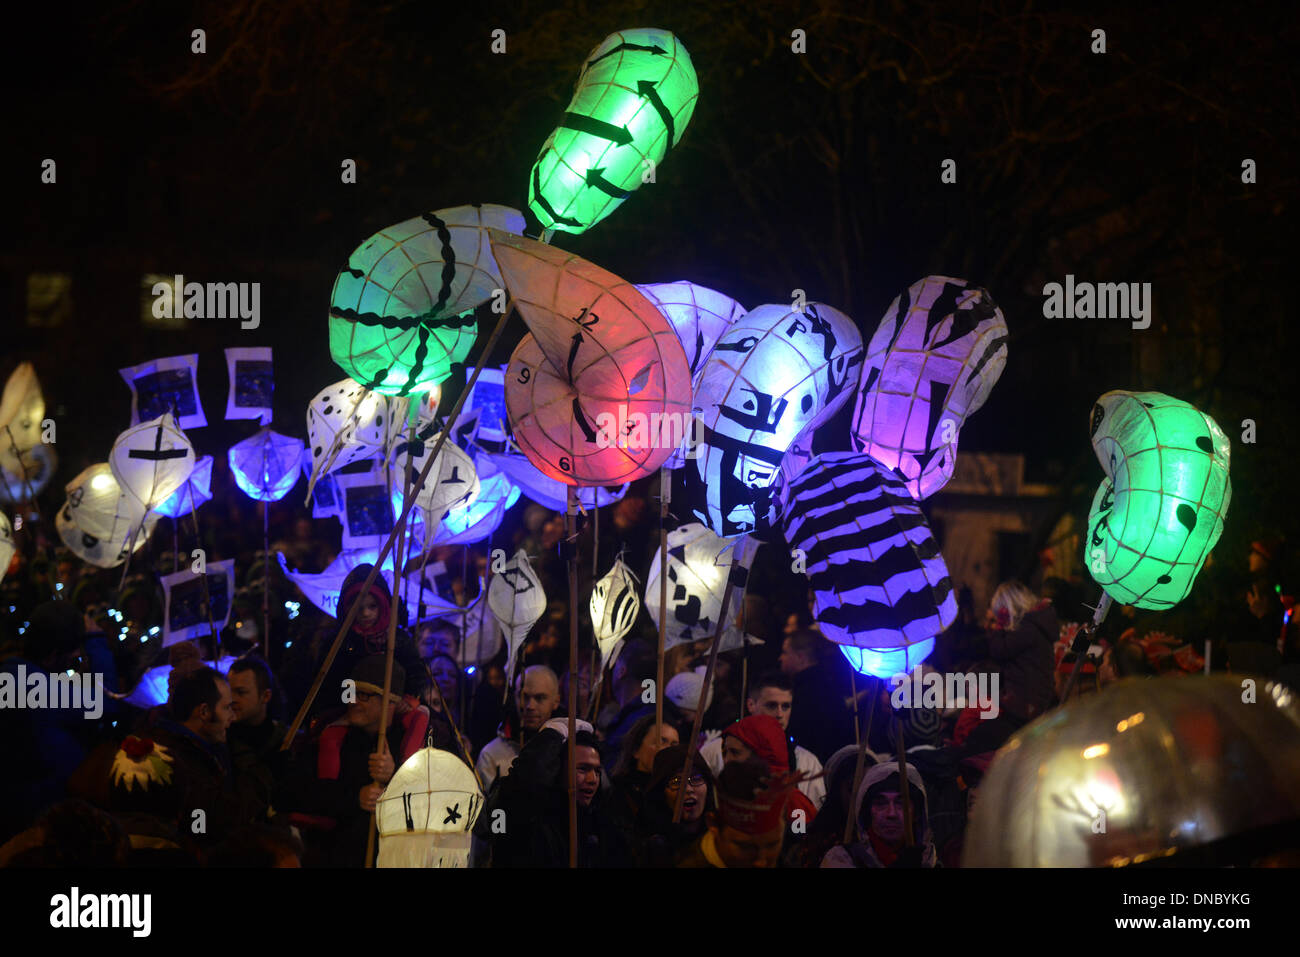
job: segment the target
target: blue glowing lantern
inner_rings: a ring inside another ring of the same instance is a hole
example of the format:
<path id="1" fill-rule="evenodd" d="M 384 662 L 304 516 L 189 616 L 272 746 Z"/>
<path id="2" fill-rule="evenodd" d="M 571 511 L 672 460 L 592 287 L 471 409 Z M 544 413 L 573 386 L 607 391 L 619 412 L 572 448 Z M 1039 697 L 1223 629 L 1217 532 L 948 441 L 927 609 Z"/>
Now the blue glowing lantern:
<path id="1" fill-rule="evenodd" d="M 936 542 L 903 477 L 861 453 L 838 452 L 816 456 L 789 486 L 789 505 L 784 517 L 786 537 L 792 547 L 801 551 L 813 592 L 815 617 L 824 636 L 838 644 L 857 671 L 883 678 L 911 670 L 934 648 L 934 638 L 955 620 L 957 610 L 951 580 Z"/>
<path id="2" fill-rule="evenodd" d="M 283 498 L 297 482 L 301 469 L 300 464 L 304 446 L 302 441 L 275 432 L 268 427 L 229 448 L 229 463 L 238 487 L 251 498 L 260 501 L 277 501 Z"/>
<path id="3" fill-rule="evenodd" d="M 213 460 L 212 456 L 202 456 L 196 463 L 195 467 L 186 482 L 154 511 L 162 515 L 172 518 L 188 515 L 199 506 L 212 499 L 211 482 Z"/>

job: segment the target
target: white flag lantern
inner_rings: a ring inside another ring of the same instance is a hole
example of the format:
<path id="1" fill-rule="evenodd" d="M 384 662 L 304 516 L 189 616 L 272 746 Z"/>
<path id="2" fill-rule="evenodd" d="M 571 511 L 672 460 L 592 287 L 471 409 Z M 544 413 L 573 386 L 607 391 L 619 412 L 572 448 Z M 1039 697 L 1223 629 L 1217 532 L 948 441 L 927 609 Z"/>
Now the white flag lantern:
<path id="1" fill-rule="evenodd" d="M 864 453 L 841 452 L 817 455 L 790 487 L 790 503 L 785 516 L 786 541 L 804 553 L 805 571 L 812 586 L 815 615 L 823 635 L 838 645 L 858 671 L 883 678 L 909 672 L 933 650 L 935 637 L 956 619 L 957 608 L 951 578 L 925 518 L 900 477 Z"/>
<path id="2" fill-rule="evenodd" d="M 119 371 L 132 393 L 132 426 L 153 420 L 167 413 L 173 414 L 180 429 L 204 428 L 207 423 L 197 388 L 197 353 L 156 359 Z"/>
<path id="3" fill-rule="evenodd" d="M 748 536 L 722 538 L 702 524 L 691 523 L 668 533 L 668 618 L 665 628 L 665 647 L 711 639 L 715 633 L 728 580 L 743 594 L 748 572 L 759 544 Z M 657 625 L 660 621 L 660 555 L 656 550 L 645 585 L 645 607 Z M 741 647 L 742 637 L 738 629 L 729 622 L 724 628 L 720 641 L 720 651 Z M 742 607 L 739 598 L 733 595 L 729 614 Z"/>
<path id="4" fill-rule="evenodd" d="M 389 395 L 419 394 L 446 379 L 454 363 L 464 362 L 478 330 L 473 311 L 504 286 L 486 234 L 493 228 L 519 234 L 526 226 L 518 210 L 488 203 L 439 210 L 398 223 L 375 234 L 352 253 L 346 267 L 339 273 L 332 293 L 329 319 L 331 356 L 348 375 L 371 389 Z"/>
<path id="5" fill-rule="evenodd" d="M 119 484 L 148 510 L 160 504 L 182 486 L 194 469 L 196 458 L 194 450 L 188 438 L 169 413 L 160 417 L 130 428 L 119 435 L 110 453 L 109 464 Z"/>
<path id="6" fill-rule="evenodd" d="M 517 654 L 527 634 L 546 609 L 547 600 L 541 584 L 524 549 L 519 549 L 500 572 L 494 574 L 488 587 L 488 606 L 499 624 L 506 639 L 508 651 L 506 666 L 507 680 L 511 679 Z"/>
<path id="7" fill-rule="evenodd" d="M 0 511 L 0 582 L 3 581 L 16 550 L 12 526 L 8 517 Z"/>
<path id="8" fill-rule="evenodd" d="M 82 531 L 73 520 L 70 503 L 66 503 L 56 517 L 56 528 L 63 544 L 80 559 L 101 568 L 110 568 L 121 564 L 127 558 L 127 550 L 134 535 L 135 551 L 139 551 L 149 539 L 157 522 L 157 514 L 153 512 L 143 515 L 143 526 L 140 521 L 138 507 L 132 502 L 130 514 L 114 513 L 113 535 L 101 538 Z"/>
<path id="9" fill-rule="evenodd" d="M 620 557 L 609 572 L 594 585 L 589 603 L 590 612 L 596 641 L 601 653 L 601 673 L 615 659 L 624 639 L 633 626 L 640 608 L 640 601 L 637 593 L 638 583 L 628 567 Z"/>
<path id="10" fill-rule="evenodd" d="M 669 320 L 631 283 L 573 254 L 532 240 L 493 230 L 490 239 L 505 282 L 530 332 L 514 351 L 505 376 L 506 406 L 516 443 L 533 464 L 550 477 L 570 486 L 613 485 L 631 481 L 655 472 L 677 447 L 663 438 L 676 422 L 679 431 L 690 418 L 690 371 L 686 355 Z"/>
<path id="11" fill-rule="evenodd" d="M 462 868 L 468 866 L 472 830 L 483 805 L 483 796 L 473 772 L 464 762 L 450 752 L 428 747 L 416 752 L 398 768 L 380 797 L 376 810 L 376 821 L 379 831 L 378 868 Z"/>
<path id="12" fill-rule="evenodd" d="M 703 423 L 703 441 L 694 453 L 694 468 L 685 469 L 687 496 L 696 517 L 725 538 L 755 530 L 758 514 L 767 511 L 771 487 L 786 452 L 800 436 L 814 431 L 848 400 L 862 357 L 861 335 L 849 316 L 821 303 L 807 303 L 801 310 L 785 305 L 761 305 L 729 327 L 716 344 L 703 369 L 694 400 Z"/>
<path id="13" fill-rule="evenodd" d="M 916 283 L 893 301 L 868 345 L 852 427 L 854 447 L 905 476 L 909 492 L 915 500 L 931 496 L 949 481 L 955 468 L 959 431 L 967 416 L 982 407 L 1006 364 L 1008 331 L 1003 315 L 987 291 L 959 279 L 932 275 Z"/>
<path id="14" fill-rule="evenodd" d="M 252 436 L 232 446 L 228 453 L 230 467 L 239 488 L 252 499 L 265 502 L 280 501 L 296 483 L 299 476 L 304 445 L 302 441 L 273 431 L 265 426 Z"/>
<path id="15" fill-rule="evenodd" d="M 22 362 L 10 375 L 0 396 L 0 465 L 12 471 L 18 471 L 21 455 L 41 443 L 42 423 L 45 417 L 45 402 L 32 362 Z"/>
<path id="16" fill-rule="evenodd" d="M 262 425 L 269 425 L 272 417 L 272 402 L 274 390 L 272 347 L 241 347 L 225 349 L 229 382 L 229 390 L 225 416 L 226 420 L 239 419 L 258 419 Z"/>
<path id="17" fill-rule="evenodd" d="M 197 459 L 194 470 L 184 484 L 163 503 L 154 510 L 159 514 L 174 518 L 189 515 L 201 505 L 212 499 L 211 482 L 213 463 L 213 457 L 208 454 Z"/>
<path id="18" fill-rule="evenodd" d="M 52 445 L 39 444 L 17 456 L 7 456 L 0 448 L 0 504 L 14 505 L 34 499 L 46 488 L 57 470 L 58 463 L 57 456 Z"/>

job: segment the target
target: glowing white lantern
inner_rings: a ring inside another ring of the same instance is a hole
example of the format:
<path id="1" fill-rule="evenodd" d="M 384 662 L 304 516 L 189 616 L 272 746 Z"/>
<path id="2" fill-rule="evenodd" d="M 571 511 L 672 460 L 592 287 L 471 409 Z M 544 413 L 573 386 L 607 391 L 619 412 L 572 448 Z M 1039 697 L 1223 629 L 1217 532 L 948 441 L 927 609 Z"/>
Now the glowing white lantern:
<path id="1" fill-rule="evenodd" d="M 398 768 L 380 797 L 376 810 L 376 821 L 379 831 L 378 867 L 433 868 L 459 868 L 468 866 L 472 830 L 483 805 L 483 796 L 473 772 L 461 759 L 449 752 L 427 747 L 416 752 Z"/>
<path id="2" fill-rule="evenodd" d="M 297 482 L 304 445 L 301 440 L 279 434 L 265 426 L 255 434 L 231 447 L 228 454 L 231 470 L 240 489 L 252 499 L 265 502 L 277 501 L 284 497 Z"/>
<path id="3" fill-rule="evenodd" d="M 589 604 L 595 638 L 601 653 L 601 672 L 616 657 L 623 640 L 634 624 L 640 608 L 640 601 L 637 594 L 637 581 L 620 557 L 609 572 L 594 585 Z"/>
<path id="4" fill-rule="evenodd" d="M 163 503 L 154 510 L 159 514 L 174 518 L 190 515 L 191 510 L 212 499 L 211 482 L 213 463 L 213 456 L 206 455 L 197 459 L 194 470 L 184 484 Z"/>
<path id="5" fill-rule="evenodd" d="M 508 678 L 512 675 L 517 653 L 529 631 L 545 610 L 547 601 L 543 588 L 524 550 L 520 548 L 499 573 L 494 574 L 488 587 L 488 606 L 505 635 L 508 651 L 506 670 Z"/>
<path id="6" fill-rule="evenodd" d="M 170 413 L 130 428 L 119 435 L 110 453 L 109 464 L 119 484 L 148 510 L 160 504 L 184 484 L 195 466 L 195 452 L 188 438 L 176 425 Z"/>
<path id="7" fill-rule="evenodd" d="M 668 582 L 667 595 L 669 616 L 665 629 L 665 647 L 711 639 L 715 633 L 728 580 L 743 594 L 746 578 L 759 544 L 747 535 L 723 539 L 701 524 L 691 523 L 668 533 Z M 647 579 L 645 589 L 645 607 L 657 625 L 660 621 L 660 555 L 656 550 Z M 742 634 L 729 622 L 723 629 L 720 650 L 742 647 Z M 740 607 L 739 597 L 733 595 L 729 614 Z"/>
<path id="8" fill-rule="evenodd" d="M 81 531 L 100 539 L 115 539 L 121 528 L 139 524 L 144 517 L 144 510 L 134 498 L 122 490 L 108 463 L 100 463 L 88 467 L 66 485 L 67 503 L 71 519 Z"/>
<path id="9" fill-rule="evenodd" d="M 39 444 L 17 456 L 8 456 L 0 449 L 0 503 L 12 505 L 32 500 L 46 488 L 57 470 L 57 456 L 52 445 Z"/>
<path id="10" fill-rule="evenodd" d="M 0 466 L 17 473 L 21 456 L 41 443 L 42 422 L 45 416 L 45 403 L 33 365 L 29 362 L 23 362 L 11 373 L 0 396 Z"/>
<path id="11" fill-rule="evenodd" d="M 960 279 L 932 276 L 917 282 L 893 301 L 868 345 L 853 422 L 854 446 L 887 467 L 903 473 L 912 498 L 924 499 L 943 487 L 954 473 L 959 430 L 967 417 L 983 405 L 1006 364 L 1008 332 L 1003 315 L 987 292 Z"/>
<path id="12" fill-rule="evenodd" d="M 715 346 L 704 367 L 695 396 L 703 426 L 703 443 L 695 450 L 694 467 L 685 470 L 687 496 L 696 517 L 725 538 L 755 530 L 758 514 L 767 511 L 770 488 L 787 450 L 800 436 L 814 431 L 847 401 L 862 355 L 861 336 L 850 317 L 824 304 L 809 303 L 800 311 L 785 305 L 760 305 L 729 328 Z"/>
<path id="13" fill-rule="evenodd" d="M 137 504 L 130 502 L 128 514 L 116 510 L 110 517 L 113 521 L 112 534 L 102 538 L 82 531 L 73 520 L 71 506 L 67 502 L 56 517 L 56 528 L 63 543 L 80 559 L 101 568 L 115 567 L 125 561 L 129 545 L 134 535 L 135 551 L 139 551 L 149 539 L 157 522 L 157 514 L 153 512 L 144 515 L 142 526 Z"/>

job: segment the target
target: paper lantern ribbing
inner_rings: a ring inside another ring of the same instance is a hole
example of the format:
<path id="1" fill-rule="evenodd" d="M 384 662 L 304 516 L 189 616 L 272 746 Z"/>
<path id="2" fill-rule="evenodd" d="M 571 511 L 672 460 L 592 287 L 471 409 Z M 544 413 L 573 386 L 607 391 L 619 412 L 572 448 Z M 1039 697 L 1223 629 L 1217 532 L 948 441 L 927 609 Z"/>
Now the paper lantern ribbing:
<path id="1" fill-rule="evenodd" d="M 553 511 L 563 512 L 567 510 L 567 496 L 566 485 L 544 474 L 523 455 L 511 453 L 483 453 L 481 457 L 489 462 L 510 480 L 515 487 L 531 500 Z M 578 501 L 584 509 L 609 505 L 621 500 L 627 492 L 630 483 L 623 483 L 620 487 L 612 491 L 602 486 L 577 488 Z M 514 503 L 512 499 L 507 507 Z"/>
<path id="2" fill-rule="evenodd" d="M 817 455 L 790 487 L 790 503 L 785 516 L 786 540 L 805 555 L 805 570 L 813 589 L 815 615 L 823 635 L 836 643 L 864 651 L 847 653 L 851 662 L 877 677 L 888 677 L 919 662 L 927 648 L 911 648 L 936 636 L 955 620 L 957 607 L 947 568 L 920 509 L 898 476 L 863 453 L 840 452 Z"/>
<path id="3" fill-rule="evenodd" d="M 1008 331 L 1003 315 L 986 290 L 959 279 L 932 275 L 912 285 L 893 301 L 868 345 L 852 427 L 854 447 L 907 477 L 908 491 L 915 500 L 929 497 L 949 482 L 955 466 L 959 430 L 967 417 L 983 405 L 1006 364 Z"/>
<path id="4" fill-rule="evenodd" d="M 80 531 L 98 539 L 115 540 L 123 530 L 138 526 L 144 517 L 144 510 L 136 500 L 122 489 L 107 463 L 100 463 L 87 468 L 66 485 L 67 505 L 70 517 Z"/>
<path id="5" fill-rule="evenodd" d="M 524 639 L 546 608 L 546 595 L 525 551 L 521 547 L 506 564 L 501 572 L 494 574 L 489 584 L 487 597 L 489 609 L 499 624 L 506 638 L 508 651 L 506 666 L 507 681 L 513 680 L 514 662 Z"/>
<path id="6" fill-rule="evenodd" d="M 726 330 L 705 363 L 694 398 L 703 424 L 703 443 L 695 450 L 694 468 L 684 469 L 688 499 L 696 517 L 724 537 L 755 530 L 758 514 L 768 511 L 771 486 L 786 452 L 799 437 L 816 429 L 847 401 L 862 358 L 861 335 L 850 317 L 824 304 L 808 303 L 801 312 L 786 305 L 760 305 Z"/>
<path id="7" fill-rule="evenodd" d="M 182 486 L 193 470 L 195 463 L 195 452 L 187 436 L 177 426 L 168 412 L 160 417 L 129 428 L 118 436 L 110 453 L 109 464 L 122 489 L 134 496 L 147 510 L 154 508 Z"/>
<path id="8" fill-rule="evenodd" d="M 529 175 L 529 207 L 543 226 L 579 235 L 612 213 L 681 138 L 691 118 L 699 92 L 697 76 L 686 49 L 670 31 L 651 28 L 622 30 L 607 37 L 587 56 L 574 93 L 558 128 L 547 138 Z"/>
<path id="9" fill-rule="evenodd" d="M 635 287 L 668 318 L 677 334 L 687 356 L 692 376 L 697 377 L 720 337 L 732 326 L 746 315 L 745 308 L 725 294 L 684 280 L 666 283 L 640 284 Z"/>
<path id="10" fill-rule="evenodd" d="M 247 495 L 254 500 L 268 502 L 281 500 L 297 482 L 304 445 L 302 441 L 273 431 L 265 426 L 252 436 L 232 446 L 228 454 L 229 464 L 237 485 Z"/>
<path id="11" fill-rule="evenodd" d="M 472 310 L 488 300 L 502 284 L 487 238 L 489 227 L 521 234 L 525 223 L 519 211 L 493 204 L 478 204 L 440 210 L 399 223 L 375 234 L 350 255 L 347 267 L 339 273 L 332 293 L 329 324 L 331 356 L 347 375 L 378 393 L 403 396 L 425 392 L 449 376 L 452 364 L 463 362 L 476 337 L 477 323 Z"/>
<path id="12" fill-rule="evenodd" d="M 750 567 L 759 544 L 747 536 L 721 538 L 701 524 L 692 523 L 668 532 L 668 581 L 667 597 L 670 616 L 665 627 L 665 647 L 711 639 L 716 629 L 728 580 L 742 595 Z M 657 626 L 660 620 L 660 554 L 656 550 L 647 579 L 645 589 L 645 606 Z M 720 650 L 742 647 L 742 635 L 734 625 L 727 623 L 720 639 Z M 738 594 L 734 594 L 730 603 L 729 618 L 742 607 Z"/>
<path id="13" fill-rule="evenodd" d="M 474 463 L 470 456 L 452 442 L 446 441 L 439 453 L 438 458 L 416 495 L 416 503 L 425 514 L 426 527 L 436 529 L 445 514 L 450 510 L 464 510 L 479 495 L 480 485 Z M 416 434 L 414 441 L 402 440 L 395 445 L 392 457 L 391 472 L 394 490 L 404 490 L 408 479 L 411 483 L 421 473 L 436 442 L 435 434 L 438 430 L 431 423 Z"/>
<path id="14" fill-rule="evenodd" d="M 91 535 L 81 530 L 73 520 L 70 504 L 66 503 L 56 517 L 56 528 L 64 545 L 80 559 L 101 568 L 112 568 L 126 560 L 128 548 L 134 535 L 135 551 L 139 551 L 149 539 L 157 522 L 157 514 L 152 512 L 144 515 L 142 526 L 137 505 L 132 501 L 129 514 L 114 513 L 113 535 L 102 538 Z"/>
<path id="15" fill-rule="evenodd" d="M 506 512 L 520 496 L 520 491 L 507 476 L 496 469 L 482 454 L 474 458 L 474 465 L 479 478 L 479 490 L 477 496 L 463 509 L 447 512 L 433 540 L 434 545 L 468 544 L 481 541 L 489 536 L 500 526 Z"/>
<path id="16" fill-rule="evenodd" d="M 4 455 L 0 453 L 0 504 L 13 505 L 32 500 L 46 488 L 57 470 L 57 456 L 52 445 L 39 444 L 17 456 L 16 462 L 7 462 Z"/>
<path id="17" fill-rule="evenodd" d="M 430 868 L 459 868 L 468 866 L 472 830 L 483 806 L 483 796 L 473 772 L 465 763 L 452 753 L 428 747 L 416 752 L 399 767 L 381 795 L 376 810 L 376 822 L 380 834 L 377 867 Z"/>
<path id="18" fill-rule="evenodd" d="M 1091 417 L 1092 445 L 1106 473 L 1090 508 L 1085 560 L 1094 579 L 1119 603 L 1157 610 L 1174 606 L 1187 595 L 1208 554 L 1221 535 L 1231 495 L 1229 474 L 1230 442 L 1212 418 L 1187 403 L 1158 392 L 1109 391 L 1098 399 Z"/>
<path id="19" fill-rule="evenodd" d="M 506 405 L 516 442 L 525 456 L 545 474 L 568 485 L 613 485 L 632 481 L 655 472 L 677 446 L 665 438 L 676 430 L 678 442 L 690 421 L 690 371 L 684 351 L 668 319 L 630 283 L 581 258 L 542 243 L 493 231 L 491 243 L 507 286 L 532 335 L 524 337 L 513 354 L 506 373 Z"/>
<path id="20" fill-rule="evenodd" d="M 184 484 L 163 503 L 154 510 L 159 514 L 174 518 L 190 515 L 192 510 L 212 499 L 211 484 L 213 457 L 206 455 L 197 459 L 194 470 Z"/>
<path id="21" fill-rule="evenodd" d="M 0 583 L 3 580 L 16 550 L 13 534 L 12 526 L 8 518 L 4 513 L 0 511 Z"/>
<path id="22" fill-rule="evenodd" d="M 601 653 L 601 670 L 608 666 L 635 622 L 641 604 L 637 594 L 637 583 L 628 566 L 619 557 L 610 571 L 594 585 L 589 603 L 594 635 Z"/>

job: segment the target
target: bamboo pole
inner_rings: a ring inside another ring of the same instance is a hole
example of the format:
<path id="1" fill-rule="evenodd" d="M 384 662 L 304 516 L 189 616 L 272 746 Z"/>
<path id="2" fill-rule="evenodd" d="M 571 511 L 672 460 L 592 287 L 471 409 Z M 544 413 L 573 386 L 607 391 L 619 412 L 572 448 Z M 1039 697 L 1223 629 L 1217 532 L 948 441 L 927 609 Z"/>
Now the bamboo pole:
<path id="1" fill-rule="evenodd" d="M 915 846 L 915 837 L 912 820 L 913 816 L 913 810 L 910 798 L 910 784 L 907 773 L 907 762 L 902 718 L 896 718 L 898 760 L 904 827 L 904 846 L 909 848 Z"/>
<path id="2" fill-rule="evenodd" d="M 847 845 L 853 842 L 853 830 L 855 821 L 860 814 L 860 809 L 856 807 L 856 798 L 864 773 L 866 752 L 869 748 L 870 734 L 876 706 L 877 690 L 874 677 L 868 676 L 866 680 L 866 696 L 868 704 L 867 726 L 865 732 L 860 731 L 860 720 L 855 720 L 855 731 L 859 731 L 858 752 L 852 788 L 850 794 L 849 813 L 846 819 L 842 842 Z M 856 707 L 856 680 L 852 679 Z"/>
<path id="3" fill-rule="evenodd" d="M 443 445 L 451 433 L 452 426 L 479 377 L 514 307 L 512 298 L 498 320 L 467 383 L 449 414 L 447 422 L 423 468 L 413 484 L 410 496 L 405 498 L 399 522 L 382 547 L 370 572 L 361 587 L 361 594 L 367 593 L 378 574 L 380 566 L 392 549 L 400 528 L 437 459 Z M 287 732 L 281 750 L 290 748 L 336 657 L 341 646 L 359 611 L 359 603 L 355 602 L 346 616 L 306 697 Z"/>
<path id="4" fill-rule="evenodd" d="M 660 468 L 660 530 L 661 534 L 660 551 L 660 582 L 657 660 L 655 695 L 656 741 L 662 741 L 666 626 L 668 614 L 667 604 L 668 556 L 668 521 L 671 487 L 670 471 L 666 468 Z"/>
<path id="5" fill-rule="evenodd" d="M 569 641 L 568 726 L 567 758 L 568 772 L 569 868 L 578 867 L 577 850 L 578 845 L 577 824 L 576 754 L 576 669 L 578 664 L 577 551 L 576 545 L 577 501 L 576 485 L 567 487 L 566 532 L 566 546 L 568 565 L 569 607 L 570 630 Z"/>

